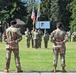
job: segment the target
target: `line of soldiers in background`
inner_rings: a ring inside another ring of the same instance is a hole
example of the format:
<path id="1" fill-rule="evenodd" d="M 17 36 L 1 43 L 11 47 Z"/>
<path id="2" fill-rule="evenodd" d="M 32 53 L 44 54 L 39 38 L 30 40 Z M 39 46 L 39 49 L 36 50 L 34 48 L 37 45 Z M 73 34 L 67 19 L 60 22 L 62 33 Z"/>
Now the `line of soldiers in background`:
<path id="1" fill-rule="evenodd" d="M 70 32 L 72 31 L 67 31 L 67 34 L 69 38 L 69 42 L 72 42 L 70 41 L 75 42 L 76 42 L 76 31 Z"/>
<path id="2" fill-rule="evenodd" d="M 30 39 L 32 42 L 32 48 L 37 48 L 35 49 L 40 48 L 41 48 L 42 39 L 42 35 L 44 39 L 44 47 L 47 48 L 48 47 L 49 35 L 47 31 L 45 29 L 44 35 L 40 28 L 38 29 L 33 28 L 31 31 L 31 33 L 28 28 L 27 28 L 25 32 L 26 40 L 27 48 L 31 47 L 30 46 Z"/>
<path id="3" fill-rule="evenodd" d="M 35 49 L 40 48 L 41 48 L 42 40 L 42 35 L 43 37 L 44 43 L 44 47 L 47 48 L 48 47 L 48 43 L 50 36 L 49 34 L 45 29 L 44 34 L 39 27 L 39 29 L 37 29 L 33 28 L 30 32 L 28 28 L 27 28 L 25 32 L 26 40 L 26 44 L 28 49 L 30 46 L 30 40 L 32 43 L 32 48 L 37 48 Z M 73 32 L 67 31 L 67 34 L 69 38 L 68 41 L 71 42 L 71 41 L 75 42 L 76 40 L 76 31 Z"/>

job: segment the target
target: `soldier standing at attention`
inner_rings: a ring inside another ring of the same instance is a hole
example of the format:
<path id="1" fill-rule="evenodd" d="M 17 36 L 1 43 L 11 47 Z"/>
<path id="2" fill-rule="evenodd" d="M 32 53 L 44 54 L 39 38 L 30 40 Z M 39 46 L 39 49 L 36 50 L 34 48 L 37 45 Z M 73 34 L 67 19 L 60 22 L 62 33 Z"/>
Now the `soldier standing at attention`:
<path id="1" fill-rule="evenodd" d="M 76 31 L 75 31 L 72 33 L 73 37 L 73 42 L 76 42 Z"/>
<path id="2" fill-rule="evenodd" d="M 52 32 L 50 37 L 50 41 L 53 43 L 53 47 L 54 59 L 54 65 L 53 63 L 54 67 L 54 72 L 55 74 L 56 70 L 58 59 L 58 55 L 60 54 L 61 61 L 62 71 L 62 72 L 66 72 L 65 67 L 65 54 L 66 48 L 65 44 L 67 40 L 68 42 L 68 36 L 65 34 L 67 34 L 62 28 L 62 23 L 61 22 L 57 23 L 57 27 L 56 25 L 57 29 Z"/>
<path id="3" fill-rule="evenodd" d="M 31 39 L 32 43 L 31 41 L 32 45 L 32 48 L 34 48 L 34 34 L 35 28 L 33 28 L 31 32 Z"/>
<path id="4" fill-rule="evenodd" d="M 31 47 L 30 46 L 30 44 L 31 34 L 28 28 L 27 29 L 25 32 L 26 40 L 27 44 L 27 48 Z"/>
<path id="5" fill-rule="evenodd" d="M 41 45 L 43 33 L 40 29 L 39 27 L 38 31 L 39 35 L 38 43 L 38 47 L 41 48 Z"/>
<path id="6" fill-rule="evenodd" d="M 34 34 L 33 40 L 34 38 L 34 48 L 38 49 L 36 48 L 38 48 L 38 44 L 39 34 L 37 29 L 36 28 L 34 32 L 33 36 Z"/>
<path id="7" fill-rule="evenodd" d="M 67 31 L 67 36 L 68 34 L 69 40 L 67 41 L 71 42 L 71 31 Z"/>
<path id="8" fill-rule="evenodd" d="M 6 55 L 6 61 L 5 68 L 4 72 L 9 72 L 10 63 L 11 55 L 12 51 L 14 54 L 15 60 L 17 71 L 18 72 L 23 72 L 21 69 L 21 67 L 19 55 L 19 48 L 18 44 L 22 39 L 22 35 L 19 30 L 20 29 L 16 28 L 16 22 L 17 24 L 16 20 L 13 20 L 10 22 L 11 26 L 4 31 L 3 35 L 3 39 L 6 43 L 6 52 L 7 50 Z"/>
<path id="9" fill-rule="evenodd" d="M 47 31 L 45 31 L 43 36 L 44 40 L 44 45 L 46 49 L 48 46 L 49 35 Z"/>

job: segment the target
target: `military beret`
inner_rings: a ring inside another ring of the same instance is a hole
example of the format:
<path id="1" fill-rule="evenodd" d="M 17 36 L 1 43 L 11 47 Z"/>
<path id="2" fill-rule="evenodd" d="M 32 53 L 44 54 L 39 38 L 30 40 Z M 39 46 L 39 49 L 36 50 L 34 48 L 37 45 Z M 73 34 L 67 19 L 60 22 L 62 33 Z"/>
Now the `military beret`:
<path id="1" fill-rule="evenodd" d="M 16 20 L 13 20 L 9 23 L 12 25 L 16 24 L 17 23 Z"/>

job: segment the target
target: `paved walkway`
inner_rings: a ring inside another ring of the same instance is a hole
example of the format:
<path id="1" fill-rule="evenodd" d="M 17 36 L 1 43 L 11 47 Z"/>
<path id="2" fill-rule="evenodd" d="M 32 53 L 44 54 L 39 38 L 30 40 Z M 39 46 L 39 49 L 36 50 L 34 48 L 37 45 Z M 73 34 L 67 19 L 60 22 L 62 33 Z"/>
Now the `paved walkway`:
<path id="1" fill-rule="evenodd" d="M 17 73 L 12 72 L 8 73 L 0 72 L 0 75 L 76 75 L 75 71 L 74 73 L 67 73 L 69 72 L 65 73 L 57 72 L 57 73 L 45 72 L 39 72 L 41 73 L 37 72 L 29 72 Z"/>

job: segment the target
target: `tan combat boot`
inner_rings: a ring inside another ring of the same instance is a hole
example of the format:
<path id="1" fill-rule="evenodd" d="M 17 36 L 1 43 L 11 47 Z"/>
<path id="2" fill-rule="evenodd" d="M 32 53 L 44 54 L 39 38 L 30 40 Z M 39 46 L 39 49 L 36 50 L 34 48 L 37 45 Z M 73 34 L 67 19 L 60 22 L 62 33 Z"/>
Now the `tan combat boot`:
<path id="1" fill-rule="evenodd" d="M 56 73 L 56 67 L 54 67 L 54 73 Z"/>
<path id="2" fill-rule="evenodd" d="M 7 73 L 10 71 L 7 69 L 5 69 L 4 72 Z"/>

